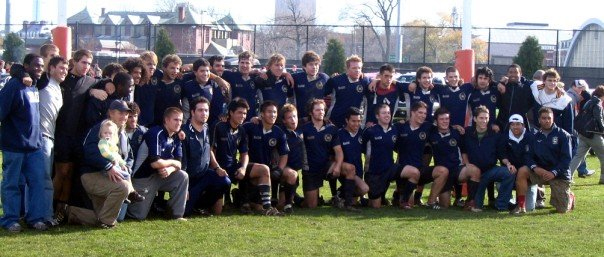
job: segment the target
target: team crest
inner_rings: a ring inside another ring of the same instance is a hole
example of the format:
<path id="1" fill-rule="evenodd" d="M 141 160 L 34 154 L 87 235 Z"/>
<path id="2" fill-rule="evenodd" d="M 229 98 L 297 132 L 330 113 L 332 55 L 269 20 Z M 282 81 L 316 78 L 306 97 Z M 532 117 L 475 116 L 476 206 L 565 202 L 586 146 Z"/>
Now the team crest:
<path id="1" fill-rule="evenodd" d="M 285 94 L 287 91 L 287 85 L 283 85 L 282 88 L 282 90 Z"/>
<path id="2" fill-rule="evenodd" d="M 459 98 L 460 100 L 465 101 L 466 100 L 466 96 L 464 92 L 462 92 L 461 94 L 460 92 Z"/>
<path id="3" fill-rule="evenodd" d="M 359 144 L 362 144 L 362 137 L 359 137 L 358 140 Z"/>
<path id="4" fill-rule="evenodd" d="M 426 133 L 424 132 L 420 132 L 419 137 L 421 140 L 425 140 L 426 138 Z"/>
<path id="5" fill-rule="evenodd" d="M 153 85 L 157 85 L 158 81 L 156 77 L 152 77 L 151 80 L 151 84 Z"/>
<path id="6" fill-rule="evenodd" d="M 175 85 L 173 89 L 174 91 L 174 93 L 179 94 L 181 93 L 181 86 L 177 84 L 178 85 Z"/>
<path id="7" fill-rule="evenodd" d="M 363 91 L 363 86 L 359 84 L 359 85 L 356 86 L 356 90 L 358 93 L 362 93 Z"/>
<path id="8" fill-rule="evenodd" d="M 392 137 L 392 142 L 395 143 L 396 143 L 397 139 L 397 137 L 398 136 L 394 135 Z"/>
<path id="9" fill-rule="evenodd" d="M 276 140 L 275 138 L 271 138 L 269 141 L 269 145 L 270 147 L 274 147 L 276 144 Z"/>
<path id="10" fill-rule="evenodd" d="M 322 82 L 317 82 L 315 86 L 316 86 L 317 89 L 322 90 L 324 85 L 323 84 Z"/>
<path id="11" fill-rule="evenodd" d="M 457 142 L 455 138 L 454 140 L 453 138 L 449 140 L 449 145 L 454 147 L 457 146 Z"/>
<path id="12" fill-rule="evenodd" d="M 559 141 L 558 138 L 559 137 L 553 137 L 552 139 L 552 143 L 553 145 L 557 145 Z"/>
<path id="13" fill-rule="evenodd" d="M 530 151 L 529 145 L 526 145 L 525 147 L 525 151 L 528 152 Z"/>
<path id="14" fill-rule="evenodd" d="M 429 100 L 432 104 L 433 103 L 437 101 L 436 100 L 434 96 L 432 95 L 430 95 Z"/>
<path id="15" fill-rule="evenodd" d="M 249 84 L 252 89 L 255 89 L 255 85 L 253 81 L 249 81 L 251 82 Z"/>
<path id="16" fill-rule="evenodd" d="M 493 102 L 491 103 L 496 103 L 497 101 L 497 97 L 495 95 L 491 95 L 490 98 L 490 100 Z"/>
<path id="17" fill-rule="evenodd" d="M 327 134 L 324 136 L 324 140 L 327 142 L 331 142 L 332 140 L 332 136 L 331 134 Z"/>

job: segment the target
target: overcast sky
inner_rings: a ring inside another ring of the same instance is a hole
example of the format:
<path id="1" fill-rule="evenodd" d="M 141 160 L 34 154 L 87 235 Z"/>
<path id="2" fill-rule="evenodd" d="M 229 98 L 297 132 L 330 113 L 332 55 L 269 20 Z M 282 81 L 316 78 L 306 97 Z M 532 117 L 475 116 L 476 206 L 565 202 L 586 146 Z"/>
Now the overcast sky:
<path id="1" fill-rule="evenodd" d="M 523 0 L 472 0 L 472 24 L 476 27 L 505 27 L 508 22 L 534 22 L 550 24 L 550 28 L 559 29 L 577 29 L 590 18 L 597 18 L 604 22 L 604 13 L 601 8 L 589 8 L 599 1 L 587 0 L 561 1 Z M 229 13 L 241 23 L 267 23 L 274 15 L 275 0 L 207 0 L 190 2 L 201 2 L 205 5 L 198 8 L 211 7 L 224 13 Z M 401 0 L 403 9 L 401 17 L 403 23 L 418 19 L 424 19 L 436 24 L 439 18 L 438 13 L 450 13 L 454 5 L 461 14 L 463 7 L 463 0 Z M 68 0 L 68 17 L 80 11 L 86 6 L 91 10 L 95 10 L 99 12 L 102 7 L 112 10 L 127 10 L 150 11 L 157 9 L 156 3 L 163 0 Z M 376 2 L 371 0 L 317 0 L 317 18 L 319 24 L 337 24 L 341 25 L 354 24 L 351 20 L 341 19 L 342 10 L 357 8 L 362 4 Z M 12 4 L 12 23 L 20 24 L 24 20 L 32 20 L 33 14 L 32 8 L 34 0 L 10 0 Z M 57 12 L 57 0 L 41 0 L 42 19 L 56 22 Z M 5 9 L 5 0 L 0 0 L 1 11 Z M 4 23 L 4 11 L 0 15 L 0 23 Z"/>

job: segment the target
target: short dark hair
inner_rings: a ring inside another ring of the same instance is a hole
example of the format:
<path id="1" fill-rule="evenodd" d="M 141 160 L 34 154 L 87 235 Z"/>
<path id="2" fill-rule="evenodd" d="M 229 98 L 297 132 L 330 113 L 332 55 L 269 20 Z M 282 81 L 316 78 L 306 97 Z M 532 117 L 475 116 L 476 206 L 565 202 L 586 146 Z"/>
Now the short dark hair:
<path id="1" fill-rule="evenodd" d="M 312 51 L 306 51 L 302 57 L 302 66 L 307 66 L 305 65 L 311 62 L 315 62 L 316 61 L 321 62 L 321 58 L 316 52 Z"/>
<path id="2" fill-rule="evenodd" d="M 540 108 L 538 112 L 540 118 L 542 115 L 542 114 L 546 113 L 551 114 L 553 114 L 553 110 L 551 108 L 547 107 L 544 107 Z"/>
<path id="3" fill-rule="evenodd" d="M 374 111 L 374 114 L 377 115 L 379 114 L 380 110 L 386 107 L 390 108 L 390 106 L 388 104 L 384 103 L 378 105 L 377 106 Z"/>
<path id="4" fill-rule="evenodd" d="M 132 115 L 139 115 L 140 113 L 140 109 L 139 105 L 135 102 L 128 102 L 127 104 L 129 109 L 131 110 L 130 113 Z"/>
<path id="5" fill-rule="evenodd" d="M 102 73 L 102 77 L 107 78 L 111 77 L 114 74 L 116 74 L 120 72 L 125 72 L 126 70 L 121 64 L 117 63 L 109 63 L 103 68 Z"/>
<path id="6" fill-rule="evenodd" d="M 420 109 L 421 108 L 423 108 L 428 109 L 428 105 L 424 102 L 422 101 L 418 101 L 414 103 L 411 106 L 411 112 L 414 112 Z"/>
<path id="7" fill-rule="evenodd" d="M 59 47 L 53 44 L 49 43 L 50 44 L 45 44 L 40 47 L 40 55 L 44 57 L 48 55 L 48 54 L 51 50 L 51 49 L 59 51 Z"/>
<path id="8" fill-rule="evenodd" d="M 210 106 L 210 101 L 206 98 L 202 96 L 194 98 L 190 104 L 190 109 L 192 113 L 196 108 L 197 104 L 204 103 L 205 103 L 209 106 L 208 107 Z"/>
<path id="9" fill-rule="evenodd" d="M 197 59 L 193 64 L 193 72 L 196 72 L 199 68 L 200 67 L 210 67 L 210 63 L 205 59 L 203 58 L 199 58 L 201 59 Z"/>
<path id="10" fill-rule="evenodd" d="M 437 118 L 442 115 L 449 114 L 450 114 L 450 112 L 447 108 L 443 107 L 439 107 L 434 113 L 434 117 Z"/>
<path id="11" fill-rule="evenodd" d="M 82 59 L 80 58 L 87 57 L 93 59 L 93 57 L 92 52 L 86 49 L 78 49 L 74 54 L 72 58 L 75 63 L 79 62 Z"/>
<path id="12" fill-rule="evenodd" d="M 513 68 L 518 69 L 521 74 L 522 72 L 521 66 L 515 63 L 514 63 L 510 65 L 509 65 L 506 71 L 508 71 Z"/>
<path id="13" fill-rule="evenodd" d="M 351 116 L 358 116 L 362 115 L 362 114 L 359 108 L 355 107 L 349 107 L 345 115 L 345 119 L 348 120 L 349 120 Z"/>
<path id="14" fill-rule="evenodd" d="M 485 106 L 483 105 L 479 105 L 481 106 L 476 107 L 473 112 L 474 117 L 476 117 L 481 113 L 483 113 L 490 114 L 490 113 L 489 109 Z"/>
<path id="15" fill-rule="evenodd" d="M 324 104 L 322 105 L 326 106 L 326 104 L 324 100 L 322 99 L 315 99 L 317 98 L 313 99 L 308 102 L 306 107 L 307 109 L 308 116 L 310 117 L 312 116 L 312 112 L 315 105 L 320 104 Z"/>
<path id="16" fill-rule="evenodd" d="M 381 66 L 379 70 L 379 74 L 383 74 L 384 71 L 388 71 L 392 73 L 396 72 L 395 71 L 395 67 L 390 64 L 385 64 Z"/>
<path id="17" fill-rule="evenodd" d="M 224 56 L 220 55 L 213 55 L 215 56 L 211 56 L 208 60 L 208 62 L 209 62 L 211 66 L 213 66 L 215 62 L 225 61 L 224 60 Z"/>
<path id="18" fill-rule="evenodd" d="M 479 67 L 476 71 L 476 77 L 477 79 L 479 75 L 483 75 L 488 78 L 492 81 L 493 76 L 493 72 L 490 68 L 486 67 Z"/>
<path id="19" fill-rule="evenodd" d="M 598 97 L 599 98 L 603 96 L 604 96 L 604 85 L 598 85 L 594 90 L 592 94 L 594 97 Z"/>
<path id="20" fill-rule="evenodd" d="M 43 58 L 39 55 L 34 53 L 29 53 L 24 57 L 23 64 L 26 65 L 31 65 L 32 61 L 33 61 L 38 58 Z"/>
<path id="21" fill-rule="evenodd" d="M 431 68 L 426 66 L 421 66 L 423 67 L 419 67 L 416 72 L 416 81 L 420 81 L 422 74 L 427 73 L 428 73 L 432 74 L 433 72 Z"/>
<path id="22" fill-rule="evenodd" d="M 129 73 L 132 73 L 134 69 L 138 67 L 139 68 L 141 69 L 141 75 L 142 79 L 147 77 L 145 66 L 143 61 L 142 58 L 138 57 L 131 57 L 127 59 L 126 60 L 122 65 Z"/>
<path id="23" fill-rule="evenodd" d="M 127 85 L 127 83 L 133 79 L 131 75 L 126 72 L 122 71 L 120 71 L 114 76 L 113 81 L 114 84 L 116 88 L 123 85 Z"/>
<path id="24" fill-rule="evenodd" d="M 240 108 L 245 108 L 243 109 L 249 110 L 250 108 L 248 103 L 244 98 L 236 97 L 230 102 L 227 109 L 228 109 L 228 115 L 230 118 L 230 113 L 235 111 Z"/>
<path id="25" fill-rule="evenodd" d="M 50 66 L 55 67 L 59 64 L 63 63 L 67 64 L 67 61 L 61 56 L 55 56 L 50 59 L 48 65 L 48 71 L 50 68 Z"/>
<path id="26" fill-rule="evenodd" d="M 170 117 L 175 114 L 183 114 L 183 112 L 180 108 L 176 107 L 169 107 L 164 111 L 163 118 L 165 119 Z"/>
<path id="27" fill-rule="evenodd" d="M 260 106 L 260 112 L 263 113 L 266 109 L 267 108 L 271 106 L 275 106 L 277 110 L 278 108 L 278 106 L 276 102 L 271 100 L 267 100 L 263 102 Z"/>

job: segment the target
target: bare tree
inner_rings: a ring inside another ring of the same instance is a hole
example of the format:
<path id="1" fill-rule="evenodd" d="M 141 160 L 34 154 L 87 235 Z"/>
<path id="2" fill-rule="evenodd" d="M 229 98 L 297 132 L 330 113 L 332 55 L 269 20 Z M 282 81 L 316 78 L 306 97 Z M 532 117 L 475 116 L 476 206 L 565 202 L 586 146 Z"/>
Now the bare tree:
<path id="1" fill-rule="evenodd" d="M 306 37 L 308 36 L 309 41 L 316 40 L 316 38 L 311 36 L 311 27 L 314 29 L 313 25 L 317 18 L 313 15 L 307 15 L 302 13 L 301 4 L 299 0 L 286 0 L 287 15 L 275 18 L 275 24 L 283 24 L 284 26 L 279 28 L 279 33 L 275 33 L 277 37 L 288 39 L 295 42 L 295 56 L 297 57 L 301 56 L 303 46 L 307 42 Z"/>
<path id="2" fill-rule="evenodd" d="M 377 41 L 381 51 L 383 61 L 387 61 L 390 54 L 390 44 L 392 31 L 391 24 L 392 15 L 394 10 L 398 4 L 398 0 L 375 0 L 374 4 L 367 3 L 363 4 L 363 8 L 356 16 L 356 20 L 359 25 L 368 25 L 371 29 Z M 384 37 L 382 37 L 376 28 L 374 21 L 376 17 L 383 23 L 384 29 Z"/>
<path id="3" fill-rule="evenodd" d="M 156 9 L 157 11 L 166 12 L 171 12 L 176 10 L 176 8 L 181 1 L 175 0 L 156 0 Z"/>

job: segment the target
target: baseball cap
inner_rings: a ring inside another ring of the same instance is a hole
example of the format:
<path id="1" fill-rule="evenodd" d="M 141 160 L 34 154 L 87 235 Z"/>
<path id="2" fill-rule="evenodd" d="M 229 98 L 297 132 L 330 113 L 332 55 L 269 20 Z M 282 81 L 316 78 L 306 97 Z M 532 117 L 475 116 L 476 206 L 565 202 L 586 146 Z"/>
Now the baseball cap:
<path id="1" fill-rule="evenodd" d="M 589 87 L 585 80 L 581 79 L 575 80 L 575 83 L 574 83 L 576 87 L 587 88 Z"/>
<path id="2" fill-rule="evenodd" d="M 518 122 L 524 124 L 523 119 L 523 117 L 522 116 L 518 114 L 513 114 L 515 115 L 510 116 L 509 121 L 509 123 L 516 122 Z"/>
<path id="3" fill-rule="evenodd" d="M 131 111 L 131 110 L 128 106 L 126 102 L 122 100 L 115 100 L 112 102 L 111 103 L 109 107 L 109 110 L 129 111 Z"/>

